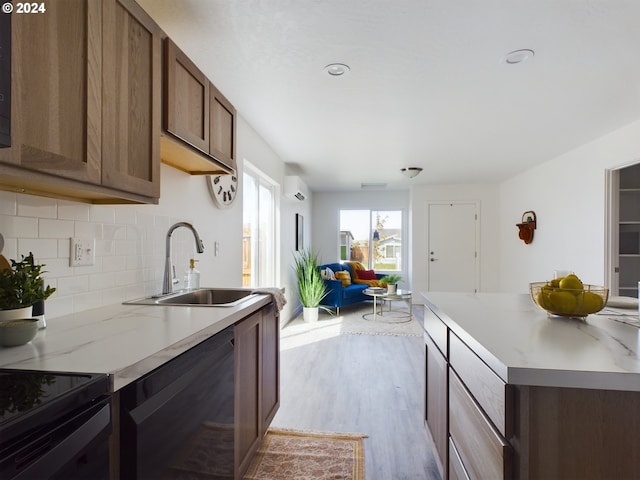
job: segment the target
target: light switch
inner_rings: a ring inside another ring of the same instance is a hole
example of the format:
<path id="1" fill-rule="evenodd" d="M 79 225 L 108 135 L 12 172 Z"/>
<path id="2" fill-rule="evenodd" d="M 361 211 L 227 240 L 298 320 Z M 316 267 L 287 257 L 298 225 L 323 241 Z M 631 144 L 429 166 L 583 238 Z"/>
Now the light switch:
<path id="1" fill-rule="evenodd" d="M 71 238 L 70 246 L 70 266 L 89 266 L 95 264 L 95 239 L 91 239 Z"/>

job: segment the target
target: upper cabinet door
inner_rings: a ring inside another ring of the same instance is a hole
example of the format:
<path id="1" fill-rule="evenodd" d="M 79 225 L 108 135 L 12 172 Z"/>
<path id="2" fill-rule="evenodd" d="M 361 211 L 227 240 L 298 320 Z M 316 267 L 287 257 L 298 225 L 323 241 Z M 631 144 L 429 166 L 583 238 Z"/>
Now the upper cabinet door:
<path id="1" fill-rule="evenodd" d="M 236 169 L 235 152 L 236 109 L 233 106 L 222 94 L 216 87 L 210 84 L 210 113 L 211 117 L 210 126 L 210 154 L 227 165 Z"/>
<path id="2" fill-rule="evenodd" d="M 161 137 L 161 157 L 163 162 L 190 174 L 208 175 L 233 173 L 235 169 L 235 109 L 195 65 L 168 37 L 165 41 L 164 68 L 163 130 Z"/>
<path id="3" fill-rule="evenodd" d="M 101 0 L 57 0 L 46 3 L 46 14 L 12 15 L 12 147 L 0 150 L 0 161 L 31 170 L 99 185 L 101 179 L 101 137 L 100 132 L 101 116 L 102 50 Z"/>
<path id="4" fill-rule="evenodd" d="M 209 128 L 210 118 L 209 100 L 210 90 L 210 83 L 206 77 L 193 63 L 168 37 L 165 42 L 166 79 L 164 127 L 169 132 L 203 152 L 209 153 L 210 132 Z"/>
<path id="5" fill-rule="evenodd" d="M 103 160 L 102 167 L 104 186 L 137 193 L 151 197 L 160 197 L 160 167 L 161 95 L 161 42 L 162 32 L 155 22 L 133 0 L 118 0 L 103 2 L 104 36 L 103 65 L 108 66 L 103 73 L 103 115 L 102 130 Z"/>

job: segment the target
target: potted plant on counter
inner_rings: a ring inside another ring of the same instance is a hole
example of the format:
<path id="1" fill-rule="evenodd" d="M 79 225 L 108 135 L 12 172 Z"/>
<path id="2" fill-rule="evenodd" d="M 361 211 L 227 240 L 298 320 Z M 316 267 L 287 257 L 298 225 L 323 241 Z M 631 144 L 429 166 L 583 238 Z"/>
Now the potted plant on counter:
<path id="1" fill-rule="evenodd" d="M 27 256 L 21 255 L 21 261 L 11 260 L 11 269 L 0 269 L 0 320 L 6 320 L 20 318 L 29 318 L 33 316 L 33 306 L 47 299 L 56 289 L 44 284 L 42 276 L 44 265 L 36 264 L 32 252 Z"/>
<path id="2" fill-rule="evenodd" d="M 327 288 L 318 268 L 318 262 L 317 255 L 308 250 L 303 250 L 295 253 L 295 269 L 299 296 L 303 309 L 303 318 L 305 322 L 314 322 L 318 320 L 319 307 L 329 311 L 324 307 L 320 307 L 320 303 L 327 294 Z"/>
<path id="3" fill-rule="evenodd" d="M 399 275 L 395 274 L 390 274 L 380 278 L 379 283 L 387 285 L 387 294 L 395 294 L 397 289 L 397 284 L 403 279 Z"/>

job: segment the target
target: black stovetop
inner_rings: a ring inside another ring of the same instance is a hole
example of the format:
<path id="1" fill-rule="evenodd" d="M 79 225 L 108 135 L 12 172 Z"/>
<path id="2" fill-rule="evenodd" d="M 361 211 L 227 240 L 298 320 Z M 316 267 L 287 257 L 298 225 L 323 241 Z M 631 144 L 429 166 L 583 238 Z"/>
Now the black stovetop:
<path id="1" fill-rule="evenodd" d="M 86 405 L 101 396 L 109 393 L 109 379 L 107 374 L 82 374 L 74 373 L 0 369 L 0 442 L 4 443 L 31 430 L 39 428 L 56 421 L 60 418 Z"/>

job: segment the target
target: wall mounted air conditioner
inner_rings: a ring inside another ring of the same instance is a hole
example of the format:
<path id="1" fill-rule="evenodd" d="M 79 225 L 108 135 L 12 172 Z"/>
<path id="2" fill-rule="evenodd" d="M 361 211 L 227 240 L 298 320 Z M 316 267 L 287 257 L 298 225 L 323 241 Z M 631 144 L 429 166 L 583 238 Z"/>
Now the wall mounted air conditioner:
<path id="1" fill-rule="evenodd" d="M 301 201 L 304 201 L 308 195 L 308 190 L 306 185 L 299 176 L 285 176 L 284 181 L 284 190 L 285 196 L 290 198 L 294 198 Z"/>

